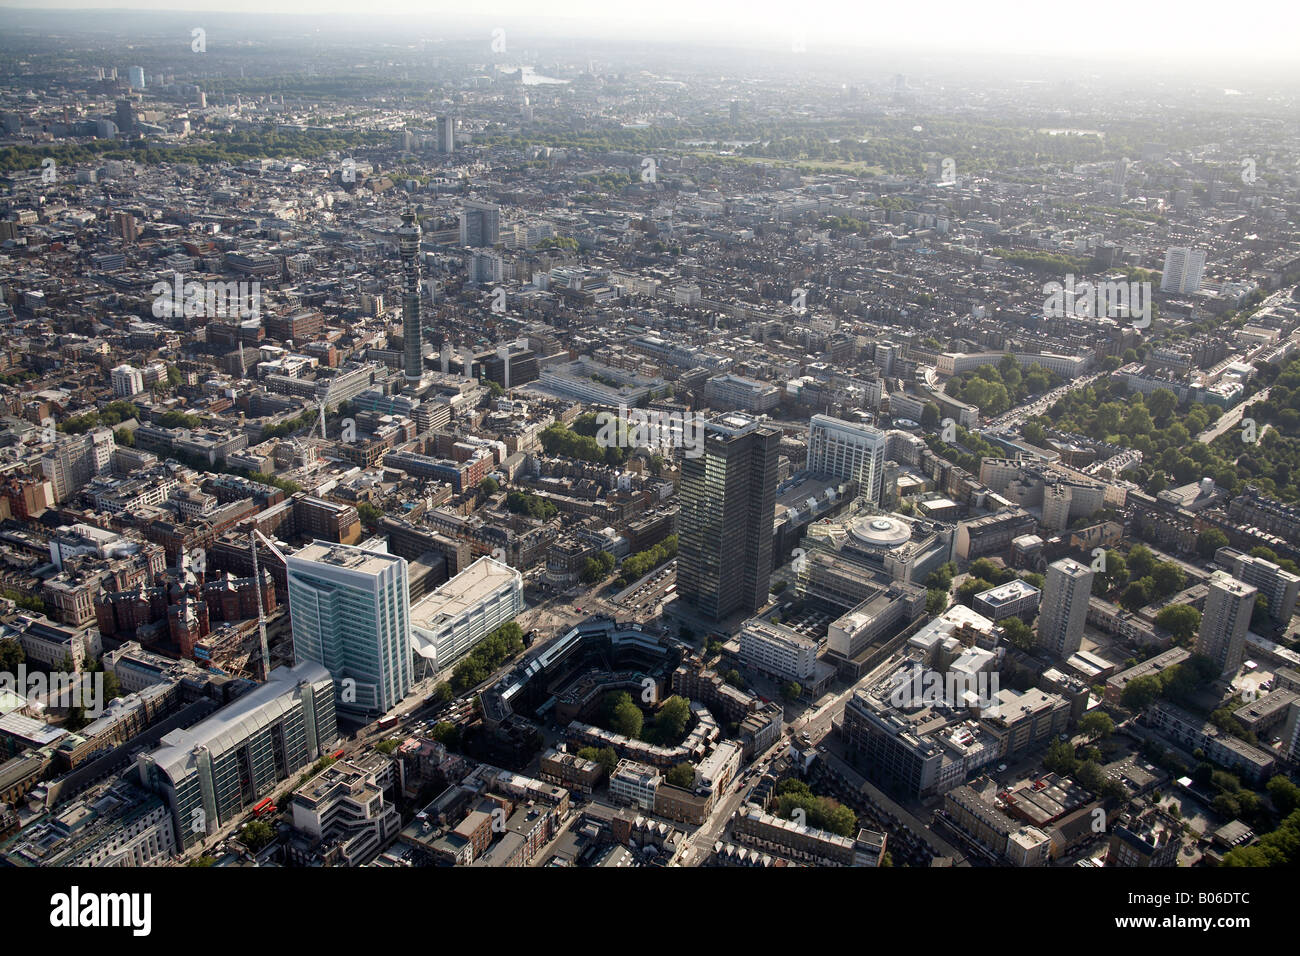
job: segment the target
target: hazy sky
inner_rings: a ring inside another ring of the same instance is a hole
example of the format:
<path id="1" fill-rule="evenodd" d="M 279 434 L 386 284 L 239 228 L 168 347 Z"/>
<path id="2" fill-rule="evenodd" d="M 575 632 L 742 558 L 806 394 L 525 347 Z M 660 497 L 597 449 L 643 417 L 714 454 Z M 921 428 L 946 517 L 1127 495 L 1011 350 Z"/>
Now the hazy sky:
<path id="1" fill-rule="evenodd" d="M 1206 57 L 1221 64 L 1235 60 L 1246 68 L 1266 60 L 1300 65 L 1300 4 L 1293 0 L 1247 0 L 1241 3 L 1210 3 L 1205 0 L 1093 0 L 1068 5 L 1024 0 L 635 0 L 0 0 L 0 6 L 42 9 L 131 9 L 205 12 L 353 14 L 368 17 L 378 14 L 405 15 L 428 30 L 452 18 L 496 19 L 508 32 L 512 22 L 548 20 L 558 27 L 571 18 L 575 32 L 588 36 L 603 31 L 624 35 L 679 36 L 684 42 L 741 40 L 759 35 L 782 48 L 800 38 L 810 54 L 821 44 L 959 51 L 966 53 L 1010 52 L 1100 63 L 1120 58 L 1133 62 Z"/>

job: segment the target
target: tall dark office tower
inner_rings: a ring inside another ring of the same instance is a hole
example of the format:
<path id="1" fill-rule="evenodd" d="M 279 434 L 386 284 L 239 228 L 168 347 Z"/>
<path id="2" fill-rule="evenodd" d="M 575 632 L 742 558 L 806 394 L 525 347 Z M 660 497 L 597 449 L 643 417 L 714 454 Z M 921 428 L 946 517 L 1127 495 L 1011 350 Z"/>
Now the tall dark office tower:
<path id="1" fill-rule="evenodd" d="M 452 116 L 444 116 L 437 119 L 436 131 L 437 147 L 439 152 L 446 154 L 454 153 L 455 146 L 456 118 Z"/>
<path id="2" fill-rule="evenodd" d="M 738 610 L 752 613 L 767 603 L 772 557 L 772 543 L 780 429 L 735 412 L 706 424 L 702 455 L 692 456 L 689 450 L 683 462 L 677 581 L 681 598 L 711 619 L 720 620 Z"/>
<path id="3" fill-rule="evenodd" d="M 468 199 L 460 215 L 459 228 L 461 245 L 479 248 L 495 246 L 499 242 L 500 220 L 500 207 L 496 204 Z"/>
<path id="4" fill-rule="evenodd" d="M 414 383 L 422 378 L 419 245 L 421 236 L 421 228 L 415 220 L 415 211 L 407 209 L 402 215 L 402 224 L 398 231 L 399 245 L 402 268 L 404 375 L 407 382 Z"/>
<path id="5" fill-rule="evenodd" d="M 130 135 L 135 132 L 135 117 L 134 106 L 128 98 L 117 101 L 116 108 L 116 124 L 121 134 Z"/>

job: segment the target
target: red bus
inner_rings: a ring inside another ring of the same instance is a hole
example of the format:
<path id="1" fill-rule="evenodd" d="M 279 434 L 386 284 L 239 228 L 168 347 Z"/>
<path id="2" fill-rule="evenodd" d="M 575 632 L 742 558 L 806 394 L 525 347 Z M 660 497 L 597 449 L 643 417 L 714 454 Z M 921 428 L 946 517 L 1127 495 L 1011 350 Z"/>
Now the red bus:
<path id="1" fill-rule="evenodd" d="M 340 748 L 329 755 L 332 759 L 337 760 L 342 758 L 345 752 L 345 749 Z"/>
<path id="2" fill-rule="evenodd" d="M 393 726 L 399 719 L 397 715 L 390 715 L 380 719 L 376 723 L 376 728 L 383 729 Z"/>
<path id="3" fill-rule="evenodd" d="M 256 804 L 252 811 L 255 817 L 261 817 L 277 811 L 276 805 L 272 802 L 271 798 L 266 798 Z"/>

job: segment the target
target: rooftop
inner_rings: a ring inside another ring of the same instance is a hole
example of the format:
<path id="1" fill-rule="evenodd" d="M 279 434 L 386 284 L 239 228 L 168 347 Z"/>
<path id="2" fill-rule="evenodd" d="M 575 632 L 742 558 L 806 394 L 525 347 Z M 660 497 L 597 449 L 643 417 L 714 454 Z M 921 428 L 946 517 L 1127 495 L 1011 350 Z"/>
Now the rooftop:
<path id="1" fill-rule="evenodd" d="M 412 606 L 410 616 L 412 626 L 436 629 L 449 620 L 454 620 L 473 608 L 498 590 L 520 579 L 520 573 L 508 565 L 485 555 Z"/>
<path id="2" fill-rule="evenodd" d="M 404 560 L 398 556 L 369 550 L 359 547 L 316 540 L 289 556 L 289 564 L 314 563 L 329 566 L 364 575 L 378 575 L 393 565 Z"/>

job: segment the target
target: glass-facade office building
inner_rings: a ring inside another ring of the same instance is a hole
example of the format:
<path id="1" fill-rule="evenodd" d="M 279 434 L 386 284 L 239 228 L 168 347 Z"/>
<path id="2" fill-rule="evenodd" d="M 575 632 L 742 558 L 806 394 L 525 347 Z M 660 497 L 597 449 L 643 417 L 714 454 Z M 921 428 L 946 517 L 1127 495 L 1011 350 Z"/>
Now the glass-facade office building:
<path id="1" fill-rule="evenodd" d="M 362 718 L 383 714 L 395 707 L 411 690 L 413 674 L 408 573 L 406 560 L 391 554 L 317 540 L 287 558 L 289 607 L 296 660 L 321 663 L 335 680 L 339 710 Z"/>
<path id="2" fill-rule="evenodd" d="M 265 683 L 255 687 L 191 728 L 171 731 L 163 737 L 158 748 L 137 758 L 142 785 L 165 798 L 171 811 L 178 845 L 188 848 L 273 791 L 275 787 L 328 752 L 338 739 L 333 682 L 328 672 L 318 664 L 306 662 L 291 668 L 276 668 Z"/>

